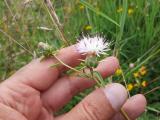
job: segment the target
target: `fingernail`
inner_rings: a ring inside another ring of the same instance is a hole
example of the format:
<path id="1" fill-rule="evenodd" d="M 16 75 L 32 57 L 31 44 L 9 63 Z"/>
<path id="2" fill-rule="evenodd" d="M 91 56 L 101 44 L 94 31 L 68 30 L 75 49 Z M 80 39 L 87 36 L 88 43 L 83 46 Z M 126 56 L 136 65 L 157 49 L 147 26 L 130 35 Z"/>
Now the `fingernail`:
<path id="1" fill-rule="evenodd" d="M 115 111 L 119 111 L 120 109 L 127 99 L 127 92 L 123 85 L 117 83 L 113 83 L 113 84 L 108 85 L 103 89 L 105 94 L 111 105 Z"/>

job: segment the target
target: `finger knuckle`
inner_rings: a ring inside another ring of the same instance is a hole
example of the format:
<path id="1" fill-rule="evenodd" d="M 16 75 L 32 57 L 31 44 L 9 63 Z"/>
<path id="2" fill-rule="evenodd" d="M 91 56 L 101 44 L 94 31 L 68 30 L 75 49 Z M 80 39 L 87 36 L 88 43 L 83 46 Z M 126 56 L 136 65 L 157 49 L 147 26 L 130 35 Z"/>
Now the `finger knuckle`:
<path id="1" fill-rule="evenodd" d="M 98 111 L 98 109 L 97 105 L 92 102 L 88 101 L 85 101 L 81 103 L 81 109 L 85 120 L 102 120 Z"/>

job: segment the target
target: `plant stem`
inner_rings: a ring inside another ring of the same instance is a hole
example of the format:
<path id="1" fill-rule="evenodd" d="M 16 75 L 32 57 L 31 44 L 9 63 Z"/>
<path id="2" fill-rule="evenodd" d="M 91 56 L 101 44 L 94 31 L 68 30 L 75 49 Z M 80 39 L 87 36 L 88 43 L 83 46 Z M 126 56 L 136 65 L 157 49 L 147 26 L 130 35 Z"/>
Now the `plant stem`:
<path id="1" fill-rule="evenodd" d="M 159 89 L 160 89 L 160 86 L 159 86 L 157 87 L 156 87 L 149 91 L 143 94 L 144 95 L 146 95 Z"/>
<path id="2" fill-rule="evenodd" d="M 14 42 L 26 51 L 34 57 L 34 54 L 26 48 L 20 43 L 8 34 L 2 30 L 0 28 L 0 32 L 4 34 L 4 36 L 8 37 L 8 38 Z"/>
<path id="3" fill-rule="evenodd" d="M 131 120 L 127 114 L 124 110 L 122 107 L 120 111 L 123 116 L 126 120 Z"/>
<path id="4" fill-rule="evenodd" d="M 124 13 L 123 11 L 122 15 L 120 19 L 120 30 L 118 34 L 115 42 L 115 46 L 113 51 L 113 55 L 117 57 L 119 56 L 120 50 L 120 41 L 122 41 L 123 34 L 124 32 L 124 28 L 126 19 L 128 6 L 128 1 L 127 0 L 123 0 L 123 5 Z"/>
<path id="5" fill-rule="evenodd" d="M 52 19 L 52 21 L 56 28 L 59 33 L 62 40 L 66 45 L 70 45 L 64 34 L 63 28 L 59 20 L 54 8 L 52 5 L 51 1 L 49 0 L 45 0 L 45 1 L 47 8 L 48 11 Z"/>
<path id="6" fill-rule="evenodd" d="M 66 64 L 55 55 L 53 53 L 53 55 L 61 64 L 70 69 L 76 72 L 80 73 L 80 71 Z"/>

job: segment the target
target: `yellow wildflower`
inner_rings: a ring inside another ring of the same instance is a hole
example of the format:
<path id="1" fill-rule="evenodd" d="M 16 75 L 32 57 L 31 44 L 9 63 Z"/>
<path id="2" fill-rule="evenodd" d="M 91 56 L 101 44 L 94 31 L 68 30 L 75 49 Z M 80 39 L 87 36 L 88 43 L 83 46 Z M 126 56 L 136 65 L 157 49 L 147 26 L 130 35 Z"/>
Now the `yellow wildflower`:
<path id="1" fill-rule="evenodd" d="M 84 5 L 80 5 L 79 8 L 81 10 L 83 10 L 85 8 Z"/>
<path id="2" fill-rule="evenodd" d="M 121 69 L 117 69 L 115 73 L 115 75 L 120 76 L 122 74 L 122 70 Z"/>
<path id="3" fill-rule="evenodd" d="M 134 84 L 130 83 L 127 85 L 127 90 L 130 91 L 132 90 L 134 86 L 132 85 Z"/>
<path id="4" fill-rule="evenodd" d="M 132 15 L 134 13 L 134 9 L 133 8 L 129 8 L 128 11 L 128 15 Z"/>
<path id="5" fill-rule="evenodd" d="M 146 66 L 141 66 L 140 70 L 146 70 L 147 69 Z"/>
<path id="6" fill-rule="evenodd" d="M 91 25 L 87 25 L 87 27 L 86 25 L 84 29 L 87 30 L 91 30 L 92 28 L 92 26 Z"/>
<path id="7" fill-rule="evenodd" d="M 144 71 L 140 71 L 140 73 L 143 77 L 147 72 L 147 70 L 142 70 Z"/>
<path id="8" fill-rule="evenodd" d="M 123 10 L 122 6 L 121 8 L 120 6 L 117 10 L 118 13 L 122 12 Z"/>
<path id="9" fill-rule="evenodd" d="M 139 73 L 143 76 L 147 74 L 147 68 L 144 66 L 143 66 L 139 69 Z"/>
<path id="10" fill-rule="evenodd" d="M 144 79 L 144 81 L 142 81 L 141 85 L 144 87 L 148 86 L 147 85 L 147 83 Z"/>
<path id="11" fill-rule="evenodd" d="M 133 72 L 133 76 L 136 78 L 138 78 L 140 76 L 138 72 L 135 72 L 134 74 Z"/>

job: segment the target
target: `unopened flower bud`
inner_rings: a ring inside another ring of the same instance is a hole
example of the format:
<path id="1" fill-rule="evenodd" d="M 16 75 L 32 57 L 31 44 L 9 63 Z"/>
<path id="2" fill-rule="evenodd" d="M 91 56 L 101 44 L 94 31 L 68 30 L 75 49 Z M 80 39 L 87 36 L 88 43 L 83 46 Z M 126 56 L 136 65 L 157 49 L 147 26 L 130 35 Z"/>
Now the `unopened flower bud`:
<path id="1" fill-rule="evenodd" d="M 98 61 L 96 57 L 97 56 L 88 56 L 85 61 L 86 66 L 89 68 L 92 68 L 90 67 L 95 68 L 98 66 Z"/>
<path id="2" fill-rule="evenodd" d="M 130 63 L 129 66 L 131 68 L 133 68 L 135 66 L 134 63 Z"/>
<path id="3" fill-rule="evenodd" d="M 50 48 L 50 47 L 47 43 L 41 42 L 38 43 L 38 48 L 40 48 L 44 50 L 46 50 Z"/>

